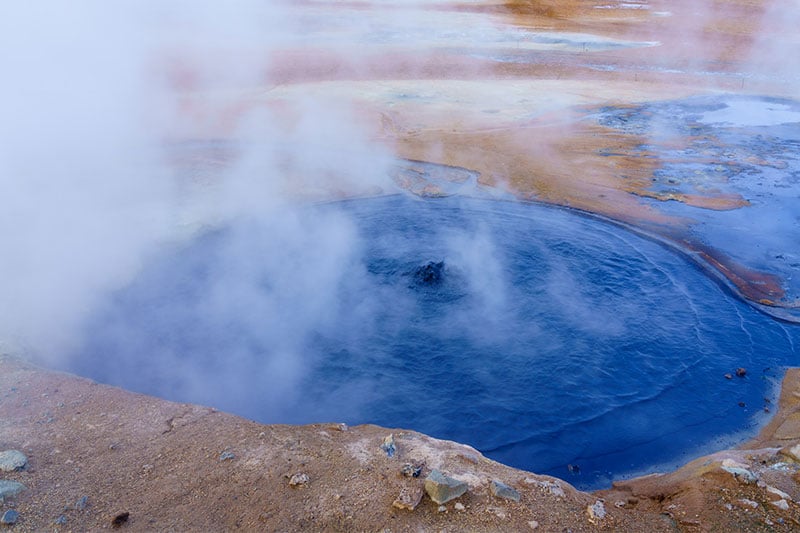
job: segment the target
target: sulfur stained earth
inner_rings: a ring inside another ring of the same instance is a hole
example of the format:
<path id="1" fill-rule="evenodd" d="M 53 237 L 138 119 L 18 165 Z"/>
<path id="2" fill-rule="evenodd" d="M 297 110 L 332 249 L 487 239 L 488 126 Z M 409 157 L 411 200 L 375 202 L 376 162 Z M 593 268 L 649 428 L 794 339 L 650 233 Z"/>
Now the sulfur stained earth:
<path id="1" fill-rule="evenodd" d="M 800 263 L 791 245 L 800 237 L 800 215 L 784 201 L 798 198 L 796 149 L 800 102 L 793 101 L 799 81 L 791 59 L 800 49 L 794 30 L 795 10 L 781 2 L 766 0 L 688 1 L 639 0 L 630 2 L 574 1 L 382 3 L 298 3 L 294 8 L 303 19 L 302 38 L 290 39 L 265 54 L 263 84 L 246 91 L 205 87 L 192 72 L 192 61 L 177 55 L 169 70 L 187 117 L 198 117 L 190 131 L 197 137 L 232 139 L 245 118 L 261 110 L 290 131 L 308 99 L 353 112 L 352 120 L 399 160 L 461 168 L 476 173 L 479 186 L 501 190 L 517 198 L 573 207 L 624 222 L 682 249 L 754 305 L 786 320 L 797 320 L 800 292 L 796 279 Z M 735 123 L 697 127 L 706 112 L 728 106 L 735 96 L 786 107 L 792 112 L 771 127 Z M 317 192 L 342 196 L 383 192 L 340 183 Z M 397 185 L 427 195 L 446 194 L 440 183 L 412 183 L 402 179 Z M 685 115 L 682 123 L 654 111 L 673 105 Z M 696 109 L 696 97 L 710 97 L 706 111 Z M 772 239 L 775 219 L 780 219 L 781 240 Z M 748 144 L 750 138 L 764 139 L 756 148 Z M 310 189 L 301 176 L 295 177 L 301 188 Z M 358 164 L 358 154 L 344 164 Z"/>

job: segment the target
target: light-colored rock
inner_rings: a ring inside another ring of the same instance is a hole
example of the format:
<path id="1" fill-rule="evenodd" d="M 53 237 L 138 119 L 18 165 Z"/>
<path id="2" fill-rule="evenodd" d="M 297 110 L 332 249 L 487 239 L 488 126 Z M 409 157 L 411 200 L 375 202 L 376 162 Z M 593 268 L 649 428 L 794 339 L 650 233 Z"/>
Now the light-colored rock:
<path id="1" fill-rule="evenodd" d="M 380 447 L 386 453 L 388 457 L 393 457 L 396 451 L 396 448 L 394 440 L 393 434 L 390 434 L 386 437 L 385 437 Z"/>
<path id="2" fill-rule="evenodd" d="M 537 480 L 533 478 L 525 478 L 525 483 L 533 485 L 558 498 L 563 498 L 566 496 L 565 492 L 559 483 L 554 481 L 541 480 Z"/>
<path id="3" fill-rule="evenodd" d="M 539 525 L 538 521 L 534 520 L 530 520 L 532 521 L 528 521 L 528 526 L 533 530 L 534 530 L 538 529 Z"/>
<path id="4" fill-rule="evenodd" d="M 758 503 L 752 500 L 745 498 L 743 498 L 737 501 L 743 505 L 754 509 L 758 507 L 759 505 Z"/>
<path id="5" fill-rule="evenodd" d="M 297 487 L 305 485 L 309 483 L 310 479 L 308 475 L 304 473 L 297 473 L 292 475 L 289 481 L 289 485 Z"/>
<path id="6" fill-rule="evenodd" d="M 746 484 L 756 483 L 758 480 L 757 476 L 747 468 L 749 466 L 732 459 L 727 458 L 722 461 L 721 468 L 725 471 L 731 474 L 738 480 Z"/>
<path id="7" fill-rule="evenodd" d="M 424 489 L 420 486 L 416 486 L 414 487 L 403 487 L 398 496 L 393 503 L 393 507 L 400 509 L 406 509 L 412 511 L 418 506 L 421 501 L 424 494 Z"/>
<path id="8" fill-rule="evenodd" d="M 460 502 L 456 502 L 454 505 L 455 510 L 462 511 L 463 511 L 467 508 Z"/>
<path id="9" fill-rule="evenodd" d="M 795 445 L 785 448 L 782 451 L 783 454 L 789 457 L 796 462 L 800 462 L 800 444 L 795 444 Z"/>
<path id="10" fill-rule="evenodd" d="M 787 511 L 789 510 L 789 506 L 787 501 L 783 499 L 781 499 L 776 501 L 770 502 L 772 505 L 782 510 Z"/>
<path id="11" fill-rule="evenodd" d="M 790 495 L 783 491 L 775 487 L 767 485 L 766 487 L 766 491 L 771 494 L 776 496 L 781 499 L 790 500 L 792 499 Z"/>
<path id="12" fill-rule="evenodd" d="M 27 488 L 21 483 L 15 481 L 7 480 L 0 480 L 0 501 L 7 497 L 13 497 L 21 492 Z"/>
<path id="13" fill-rule="evenodd" d="M 516 502 L 520 502 L 520 493 L 512 487 L 498 480 L 492 480 L 490 487 L 490 492 L 496 497 L 503 499 L 512 500 Z"/>
<path id="14" fill-rule="evenodd" d="M 607 514 L 604 504 L 602 500 L 597 500 L 594 504 L 587 506 L 587 512 L 589 519 L 590 523 L 596 524 L 605 518 Z"/>
<path id="15" fill-rule="evenodd" d="M 17 450 L 7 450 L 0 452 L 0 471 L 9 472 L 16 471 L 24 469 L 27 464 L 27 457 L 21 452 Z"/>
<path id="16" fill-rule="evenodd" d="M 466 493 L 468 487 L 466 483 L 445 475 L 437 470 L 433 470 L 428 476 L 425 481 L 425 490 L 429 496 L 435 503 L 442 504 L 457 498 Z"/>

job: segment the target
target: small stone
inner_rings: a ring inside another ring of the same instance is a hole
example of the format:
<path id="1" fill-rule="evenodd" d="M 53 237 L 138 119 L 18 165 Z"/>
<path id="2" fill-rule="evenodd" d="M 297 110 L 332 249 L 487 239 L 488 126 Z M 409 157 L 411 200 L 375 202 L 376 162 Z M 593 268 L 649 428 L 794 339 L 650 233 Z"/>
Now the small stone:
<path id="1" fill-rule="evenodd" d="M 534 520 L 530 520 L 532 521 L 528 521 L 528 525 L 531 529 L 535 530 L 538 529 L 539 525 L 538 521 Z"/>
<path id="2" fill-rule="evenodd" d="M 19 471 L 25 468 L 27 464 L 27 457 L 21 452 L 17 450 L 7 450 L 0 452 L 0 470 L 7 472 Z"/>
<path id="3" fill-rule="evenodd" d="M 391 458 L 395 454 L 396 450 L 394 441 L 393 434 L 391 434 L 385 437 L 380 447 L 382 450 L 386 452 L 387 456 Z"/>
<path id="4" fill-rule="evenodd" d="M 447 509 L 445 505 L 440 505 L 438 508 L 438 512 L 443 513 L 447 511 Z"/>
<path id="5" fill-rule="evenodd" d="M 729 380 L 732 380 L 733 376 L 731 373 L 727 373 L 723 375 L 725 376 L 724 377 Z"/>
<path id="6" fill-rule="evenodd" d="M 83 496 L 76 502 L 75 507 L 76 510 L 85 510 L 86 507 L 88 502 L 88 498 L 87 496 Z"/>
<path id="7" fill-rule="evenodd" d="M 219 456 L 219 460 L 222 461 L 231 460 L 235 458 L 235 454 L 231 452 L 227 451 L 223 451 Z"/>
<path id="8" fill-rule="evenodd" d="M 800 444 L 797 444 L 789 448 L 782 450 L 782 454 L 783 453 L 788 456 L 796 462 L 800 462 Z"/>
<path id="9" fill-rule="evenodd" d="M 289 481 L 289 486 L 303 486 L 309 483 L 310 479 L 308 475 L 304 473 L 297 473 L 292 475 Z"/>
<path id="10" fill-rule="evenodd" d="M 55 519 L 54 523 L 57 525 L 65 525 L 67 522 L 67 518 L 65 515 L 61 515 Z"/>
<path id="11" fill-rule="evenodd" d="M 418 478 L 422 471 L 422 465 L 413 464 L 409 463 L 405 463 L 401 469 L 402 476 L 409 477 Z"/>
<path id="12" fill-rule="evenodd" d="M 742 378 L 746 376 L 747 372 L 747 371 L 745 368 L 741 367 L 739 368 L 737 368 L 735 372 L 736 376 Z"/>
<path id="13" fill-rule="evenodd" d="M 742 408 L 744 408 L 746 406 L 745 402 L 740 401 L 739 403 L 738 401 L 738 406 Z"/>
<path id="14" fill-rule="evenodd" d="M 743 498 L 737 501 L 743 505 L 754 509 L 758 507 L 759 505 L 758 503 L 752 500 L 745 498 Z"/>
<path id="15" fill-rule="evenodd" d="M 767 492 L 776 496 L 779 498 L 784 499 L 791 500 L 791 497 L 785 492 L 775 487 L 767 485 L 766 490 Z"/>
<path id="16" fill-rule="evenodd" d="M 493 480 L 490 485 L 490 492 L 496 497 L 503 499 L 512 500 L 516 502 L 520 502 L 520 494 L 516 489 L 497 480 Z"/>
<path id="17" fill-rule="evenodd" d="M 460 502 L 456 502 L 454 505 L 455 510 L 462 511 L 463 511 L 467 508 Z"/>
<path id="18" fill-rule="evenodd" d="M 743 468 L 736 466 L 727 466 L 723 465 L 721 468 L 743 483 L 749 484 L 758 481 L 758 479 L 755 474 L 745 468 Z"/>
<path id="19" fill-rule="evenodd" d="M 6 510 L 0 518 L 0 523 L 7 525 L 12 525 L 16 523 L 19 517 L 19 513 L 14 510 Z"/>
<path id="20" fill-rule="evenodd" d="M 7 497 L 13 497 L 21 492 L 27 488 L 21 483 L 13 481 L 7 480 L 0 480 L 0 501 Z"/>
<path id="21" fill-rule="evenodd" d="M 442 504 L 459 497 L 467 492 L 468 487 L 466 483 L 445 475 L 437 470 L 433 470 L 428 476 L 425 481 L 425 490 L 431 499 L 438 504 Z"/>
<path id="22" fill-rule="evenodd" d="M 787 511 L 789 510 L 789 506 L 787 501 L 783 499 L 781 499 L 776 501 L 770 502 L 772 505 L 782 510 Z"/>
<path id="23" fill-rule="evenodd" d="M 597 500 L 595 503 L 587 507 L 587 513 L 589 517 L 589 521 L 594 524 L 602 520 L 606 517 L 606 510 L 604 504 L 602 500 Z"/>
<path id="24" fill-rule="evenodd" d="M 493 514 L 499 518 L 502 519 L 506 519 L 507 515 L 505 511 L 501 508 L 495 507 L 487 507 L 486 511 Z"/>
<path id="25" fill-rule="evenodd" d="M 418 506 L 422 499 L 424 492 L 423 488 L 419 485 L 414 487 L 404 487 L 402 488 L 398 497 L 393 503 L 393 507 L 400 509 L 406 509 L 412 511 Z"/>
<path id="26" fill-rule="evenodd" d="M 540 481 L 533 478 L 525 478 L 525 483 L 535 485 L 542 489 L 546 491 L 550 494 L 558 498 L 562 498 L 566 497 L 565 492 L 561 486 L 558 482 L 544 481 Z"/>

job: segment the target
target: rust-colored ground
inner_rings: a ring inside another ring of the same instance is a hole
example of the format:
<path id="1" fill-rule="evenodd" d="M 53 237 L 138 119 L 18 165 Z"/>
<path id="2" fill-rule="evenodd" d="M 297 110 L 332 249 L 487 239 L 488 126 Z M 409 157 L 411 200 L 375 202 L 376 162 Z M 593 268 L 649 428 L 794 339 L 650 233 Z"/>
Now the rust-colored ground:
<path id="1" fill-rule="evenodd" d="M 445 16 L 453 35 L 444 46 L 436 39 L 347 44 L 346 37 L 337 47 L 315 46 L 312 37 L 300 46 L 271 50 L 264 73 L 264 88 L 247 97 L 207 92 L 192 84 L 186 65 L 172 65 L 186 111 L 200 117 L 191 135 L 224 138 L 233 134 L 242 118 L 258 108 L 268 109 L 290 130 L 298 115 L 291 108 L 304 98 L 324 98 L 347 103 L 358 111 L 360 125 L 373 139 L 386 145 L 397 157 L 478 170 L 482 184 L 504 188 L 523 198 L 594 212 L 640 228 L 690 252 L 729 281 L 745 298 L 768 309 L 794 306 L 779 277 L 733 261 L 725 251 L 711 248 L 689 230 L 692 221 L 667 215 L 643 199 L 681 202 L 704 210 L 729 210 L 747 207 L 748 199 L 710 187 L 681 192 L 652 191 L 652 174 L 666 162 L 640 146 L 677 149 L 691 141 L 685 137 L 652 139 L 601 126 L 591 119 L 603 106 L 624 107 L 638 103 L 720 92 L 793 96 L 793 88 L 777 77 L 750 75 L 762 67 L 760 36 L 770 35 L 766 16 L 772 3 L 766 0 L 656 1 L 624 3 L 576 0 L 458 3 L 441 2 L 409 10 L 407 5 L 344 3 L 333 6 L 304 1 L 297 9 L 352 9 L 386 21 L 398 16 L 423 21 L 429 16 Z M 522 33 L 513 41 L 457 36 L 477 20 Z M 552 45 L 537 40 L 540 35 L 568 36 L 567 43 Z M 591 40 L 599 37 L 626 44 L 608 47 Z"/>

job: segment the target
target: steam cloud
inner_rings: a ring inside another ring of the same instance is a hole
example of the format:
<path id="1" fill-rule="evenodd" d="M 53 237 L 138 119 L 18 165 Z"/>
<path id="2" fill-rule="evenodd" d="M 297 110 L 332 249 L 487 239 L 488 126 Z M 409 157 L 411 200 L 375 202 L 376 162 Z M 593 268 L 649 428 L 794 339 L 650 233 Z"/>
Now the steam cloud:
<path id="1" fill-rule="evenodd" d="M 297 300 L 305 306 L 292 316 L 304 317 L 285 327 L 287 336 L 302 337 L 302 329 L 315 322 L 331 296 L 326 290 L 358 248 L 350 228 L 342 217 L 303 221 L 292 206 L 297 191 L 328 192 L 334 187 L 356 189 L 383 187 L 390 154 L 367 140 L 345 102 L 296 99 L 289 110 L 256 105 L 228 116 L 219 112 L 263 93 L 271 52 L 297 42 L 298 21 L 292 19 L 286 3 L 246 1 L 231 5 L 208 2 L 85 2 L 77 4 L 16 2 L 6 7 L 0 25 L 2 83 L 0 87 L 0 241 L 3 253 L 0 269 L 0 347 L 53 364 L 81 345 L 87 318 L 109 292 L 128 283 L 157 252 L 192 235 L 198 226 L 244 216 L 261 218 L 273 233 L 274 250 L 295 254 L 292 262 L 274 271 Z M 234 155 L 208 176 L 175 165 L 174 151 L 186 147 L 179 140 L 211 145 L 224 120 L 232 121 L 228 137 L 235 141 Z M 247 270 L 247 250 L 241 250 L 238 276 L 214 297 L 219 312 L 234 305 L 246 307 L 254 279 Z M 293 373 L 289 355 L 274 362 L 287 377 Z M 275 351 L 288 354 L 298 347 L 288 344 Z M 279 257 L 270 257 L 266 265 L 276 265 Z M 259 310 L 279 315 L 276 309 Z"/>

